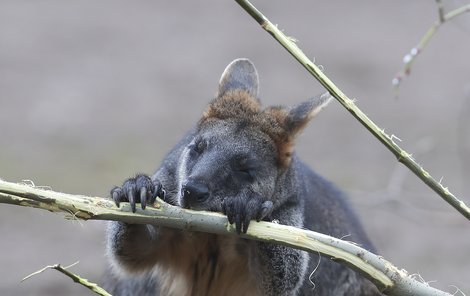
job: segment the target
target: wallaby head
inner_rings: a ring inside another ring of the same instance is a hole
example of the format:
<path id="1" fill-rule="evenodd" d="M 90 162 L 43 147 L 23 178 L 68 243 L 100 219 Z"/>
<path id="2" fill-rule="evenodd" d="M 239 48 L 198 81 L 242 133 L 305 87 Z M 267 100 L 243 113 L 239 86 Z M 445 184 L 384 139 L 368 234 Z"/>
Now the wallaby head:
<path id="1" fill-rule="evenodd" d="M 237 59 L 228 65 L 220 78 L 218 93 L 207 108 L 197 126 L 197 131 L 193 140 L 185 149 L 179 168 L 179 178 L 182 190 L 180 204 L 185 207 L 202 210 L 220 211 L 224 198 L 255 195 L 269 199 L 274 194 L 278 177 L 290 166 L 296 137 L 306 125 L 329 101 L 330 94 L 324 94 L 290 108 L 276 106 L 263 109 L 258 98 L 258 74 L 253 64 L 248 59 Z"/>

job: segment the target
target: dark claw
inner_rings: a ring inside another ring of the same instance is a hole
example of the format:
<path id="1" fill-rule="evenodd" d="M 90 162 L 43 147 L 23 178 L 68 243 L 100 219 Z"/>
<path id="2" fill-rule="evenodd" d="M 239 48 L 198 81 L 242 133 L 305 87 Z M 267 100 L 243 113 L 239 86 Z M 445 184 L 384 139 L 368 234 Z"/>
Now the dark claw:
<path id="1" fill-rule="evenodd" d="M 242 213 L 240 213 L 244 211 L 237 211 L 235 215 L 235 219 L 236 229 L 237 234 L 239 234 L 241 233 L 242 225 Z"/>
<path id="2" fill-rule="evenodd" d="M 115 202 L 117 207 L 119 207 L 121 202 L 129 202 L 132 210 L 132 212 L 136 212 L 136 204 L 140 203 L 143 211 L 149 203 L 152 204 L 155 202 L 157 195 L 163 197 L 165 193 L 160 182 L 156 181 L 154 183 L 148 175 L 139 174 L 134 178 L 130 178 L 123 183 L 122 187 L 114 187 L 111 191 L 111 197 Z"/>
<path id="3" fill-rule="evenodd" d="M 246 211 L 245 218 L 243 220 L 243 227 L 242 229 L 243 233 L 246 233 L 248 229 L 248 227 L 250 223 L 251 219 L 255 219 L 257 217 L 254 215 L 252 215 L 248 209 L 246 209 L 247 213 Z"/>
<path id="4" fill-rule="evenodd" d="M 142 209 L 145 210 L 148 194 L 147 189 L 146 187 L 142 187 L 140 190 L 140 200 Z"/>
<path id="5" fill-rule="evenodd" d="M 261 211 L 259 211 L 257 219 L 258 222 L 262 220 L 267 217 L 267 216 L 271 214 L 273 207 L 273 205 L 272 201 L 264 201 L 262 205 Z"/>
<path id="6" fill-rule="evenodd" d="M 243 226 L 243 230 L 242 228 L 243 233 L 246 233 L 248 229 L 249 223 L 250 225 L 250 220 L 246 219 L 248 220 L 245 220 Z M 239 232 L 238 234 L 240 234 Z"/>
<path id="7" fill-rule="evenodd" d="M 118 208 L 119 208 L 122 195 L 122 190 L 121 188 L 116 186 L 111 191 L 111 196 L 115 203 Z"/>
<path id="8" fill-rule="evenodd" d="M 157 197 L 159 197 L 163 200 L 165 200 L 165 190 L 164 192 L 163 187 L 161 184 L 157 184 L 159 185 L 156 185 L 156 190 L 154 194 L 152 194 L 150 200 L 152 204 L 154 203 Z"/>
<path id="9" fill-rule="evenodd" d="M 127 192 L 127 195 L 129 202 L 131 206 L 132 212 L 135 213 L 136 211 L 136 201 L 133 188 L 129 188 Z"/>
<path id="10" fill-rule="evenodd" d="M 238 234 L 247 232 L 251 220 L 256 219 L 258 222 L 271 214 L 273 207 L 272 201 L 266 200 L 258 195 L 252 193 L 249 195 L 242 194 L 231 198 L 226 198 L 223 202 L 222 207 L 222 211 L 227 217 L 230 224 L 235 223 L 235 229 Z"/>

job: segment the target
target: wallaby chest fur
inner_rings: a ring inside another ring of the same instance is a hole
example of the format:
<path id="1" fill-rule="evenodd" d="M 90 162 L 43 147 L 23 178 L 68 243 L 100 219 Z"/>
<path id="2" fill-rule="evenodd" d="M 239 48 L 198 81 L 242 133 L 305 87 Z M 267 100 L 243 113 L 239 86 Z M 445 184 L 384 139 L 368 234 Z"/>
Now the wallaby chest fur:
<path id="1" fill-rule="evenodd" d="M 248 270 L 250 266 L 249 260 L 255 257 L 254 248 L 250 246 L 250 242 L 230 237 L 196 233 L 182 233 L 177 233 L 178 243 L 173 246 L 173 250 L 169 254 L 165 261 L 158 265 L 155 273 L 161 282 L 160 293 L 164 295 L 252 295 L 263 295 L 260 291 L 260 286 L 254 276 Z"/>
<path id="2" fill-rule="evenodd" d="M 138 203 L 143 210 L 159 196 L 169 203 L 189 209 L 222 212 L 236 226 L 237 232 L 246 232 L 253 220 L 275 220 L 282 224 L 309 229 L 355 242 L 370 250 L 374 250 L 361 225 L 342 193 L 331 183 L 315 173 L 294 154 L 294 141 L 306 125 L 329 101 L 329 95 L 324 94 L 292 107 L 271 106 L 263 109 L 258 98 L 258 75 L 252 63 L 244 58 L 232 62 L 222 74 L 217 95 L 211 102 L 196 125 L 169 153 L 153 176 L 140 175 L 127 179 L 122 186 L 111 189 L 111 195 L 116 203 L 129 202 L 134 212 Z M 371 283 L 354 271 L 327 258 L 283 246 L 247 240 L 234 236 L 224 236 L 177 230 L 151 225 L 135 225 L 110 221 L 107 231 L 107 252 L 111 262 L 106 287 L 115 295 L 261 295 L 335 295 L 364 296 L 381 295 Z"/>

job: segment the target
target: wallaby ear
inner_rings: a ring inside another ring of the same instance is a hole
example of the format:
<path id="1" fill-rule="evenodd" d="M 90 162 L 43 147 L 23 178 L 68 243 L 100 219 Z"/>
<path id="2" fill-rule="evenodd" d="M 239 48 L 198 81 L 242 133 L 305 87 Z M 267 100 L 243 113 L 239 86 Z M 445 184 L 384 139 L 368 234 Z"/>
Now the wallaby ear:
<path id="1" fill-rule="evenodd" d="M 306 125 L 309 121 L 319 113 L 331 100 L 332 96 L 327 92 L 319 96 L 314 97 L 307 101 L 299 104 L 291 108 L 288 112 L 285 119 L 285 127 L 286 131 L 291 137 L 295 137 Z"/>
<path id="2" fill-rule="evenodd" d="M 253 98 L 258 98 L 259 79 L 257 71 L 253 63 L 249 60 L 245 58 L 241 58 L 233 61 L 227 66 L 222 75 L 220 79 L 219 84 L 218 97 L 222 96 L 222 95 L 228 91 L 235 90 L 243 90 L 249 93 Z"/>
<path id="3" fill-rule="evenodd" d="M 211 101 L 202 118 L 199 124 L 203 123 L 210 118 L 216 118 L 220 119 L 233 118 L 252 120 L 260 111 L 260 102 L 258 98 L 258 75 L 255 67 L 252 62 L 247 59 L 241 58 L 233 61 L 226 67 L 220 79 L 218 93 L 215 99 Z"/>
<path id="4" fill-rule="evenodd" d="M 331 95 L 328 92 L 288 109 L 281 107 L 273 107 L 269 108 L 264 111 L 265 116 L 270 119 L 265 122 L 276 122 L 273 124 L 265 125 L 265 130 L 270 134 L 277 146 L 278 150 L 278 159 L 280 166 L 285 168 L 288 167 L 291 162 L 294 149 L 295 140 L 299 133 L 306 125 L 322 108 L 328 104 L 331 99 Z"/>

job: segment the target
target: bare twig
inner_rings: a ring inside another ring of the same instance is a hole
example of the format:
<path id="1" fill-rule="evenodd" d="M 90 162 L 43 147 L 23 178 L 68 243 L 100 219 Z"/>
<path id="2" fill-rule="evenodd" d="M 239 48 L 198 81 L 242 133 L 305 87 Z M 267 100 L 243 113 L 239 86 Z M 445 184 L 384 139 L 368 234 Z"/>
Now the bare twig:
<path id="1" fill-rule="evenodd" d="M 79 276 L 67 270 L 69 268 L 77 264 L 78 262 L 75 263 L 66 267 L 62 267 L 60 264 L 50 265 L 43 268 L 29 275 L 22 279 L 22 282 L 26 280 L 43 272 L 48 269 L 54 269 L 64 274 L 70 278 L 75 282 L 89 289 L 99 295 L 107 296 L 111 296 L 111 294 L 110 294 L 102 288 L 96 284 L 88 281 L 87 279 L 82 278 Z"/>
<path id="2" fill-rule="evenodd" d="M 470 221 L 470 209 L 466 204 L 451 193 L 448 188 L 444 186 L 433 178 L 428 172 L 413 159 L 411 154 L 407 152 L 394 142 L 393 138 L 380 128 L 356 106 L 355 102 L 344 94 L 301 50 L 297 45 L 272 23 L 255 7 L 249 1 L 243 0 L 236 0 L 236 2 L 246 10 L 261 26 L 265 30 L 270 34 L 303 66 L 329 91 L 331 95 L 337 99 L 349 112 L 395 155 L 399 162 L 403 163 L 407 167 L 426 184 L 443 198 L 447 202 L 461 213 L 465 217 Z"/>
<path id="3" fill-rule="evenodd" d="M 397 91 L 405 78 L 410 75 L 411 68 L 416 58 L 425 48 L 431 39 L 436 33 L 440 26 L 458 16 L 462 14 L 470 11 L 470 4 L 465 5 L 450 12 L 445 15 L 441 0 L 436 0 L 438 8 L 438 18 L 435 22 L 428 30 L 416 46 L 411 49 L 409 53 L 405 55 L 403 59 L 404 67 L 401 71 L 396 74 L 392 81 L 393 85 Z"/>
<path id="4" fill-rule="evenodd" d="M 442 0 L 436 0 L 436 3 L 438 8 L 438 12 L 439 22 L 441 23 L 445 22 L 444 8 L 442 2 Z"/>
<path id="5" fill-rule="evenodd" d="M 129 203 L 122 203 L 118 209 L 112 200 L 95 197 L 73 195 L 35 188 L 26 185 L 7 182 L 0 180 L 0 203 L 4 203 L 39 208 L 54 212 L 72 213 L 78 219 L 110 220 L 142 224 L 151 224 L 187 230 L 211 233 L 222 235 L 237 235 L 234 225 L 229 224 L 227 217 L 219 213 L 189 210 L 178 207 L 172 206 L 158 199 L 154 205 L 147 206 L 146 210 L 137 209 L 136 213 L 132 213 Z M 287 246 L 307 251 L 321 254 L 328 258 L 332 258 L 362 273 L 382 291 L 389 295 L 423 295 L 449 296 L 449 294 L 431 287 L 414 279 L 407 275 L 406 271 L 399 269 L 382 257 L 371 253 L 355 244 L 323 234 L 284 225 L 266 222 L 252 222 L 246 234 L 241 234 L 242 238 L 268 242 Z"/>

